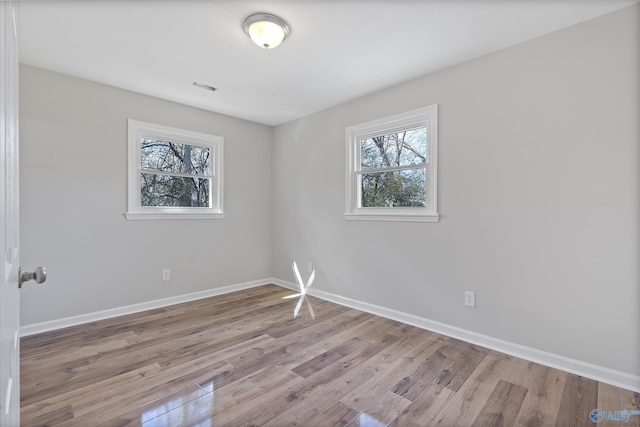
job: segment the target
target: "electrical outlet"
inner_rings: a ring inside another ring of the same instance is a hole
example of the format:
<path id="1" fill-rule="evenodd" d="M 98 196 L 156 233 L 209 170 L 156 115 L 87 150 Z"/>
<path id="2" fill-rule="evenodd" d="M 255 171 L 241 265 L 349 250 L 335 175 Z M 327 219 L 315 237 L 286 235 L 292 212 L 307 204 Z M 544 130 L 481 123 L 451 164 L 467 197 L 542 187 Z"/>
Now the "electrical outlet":
<path id="1" fill-rule="evenodd" d="M 165 281 L 170 280 L 171 276 L 171 272 L 170 269 L 163 269 L 162 272 L 162 280 Z"/>
<path id="2" fill-rule="evenodd" d="M 310 262 L 308 262 L 308 273 L 311 273 L 313 270 L 313 264 Z"/>
<path id="3" fill-rule="evenodd" d="M 474 292 L 466 291 L 465 292 L 465 306 L 475 308 L 476 306 L 476 297 Z"/>

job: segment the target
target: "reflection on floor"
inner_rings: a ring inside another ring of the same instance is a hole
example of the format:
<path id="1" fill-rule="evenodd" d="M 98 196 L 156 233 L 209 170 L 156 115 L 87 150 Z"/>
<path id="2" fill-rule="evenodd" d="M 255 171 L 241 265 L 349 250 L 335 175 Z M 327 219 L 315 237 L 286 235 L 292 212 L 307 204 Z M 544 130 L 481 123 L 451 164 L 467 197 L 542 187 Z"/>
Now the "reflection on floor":
<path id="1" fill-rule="evenodd" d="M 148 404 L 149 409 L 145 409 L 141 417 L 141 423 L 143 427 L 160 427 L 189 425 L 195 427 L 213 427 L 213 420 L 207 415 L 213 412 L 214 406 L 214 381 L 208 381 L 203 384 L 199 384 L 198 389 L 191 392 L 186 391 Z M 349 425 L 365 427 L 383 427 L 387 425 L 365 412 L 361 412 Z"/>
<path id="2" fill-rule="evenodd" d="M 176 426 L 189 424 L 190 420 L 194 420 L 202 417 L 213 410 L 214 406 L 214 394 L 213 381 L 203 387 L 199 385 L 192 391 L 183 391 L 159 400 L 147 404 L 142 407 L 143 411 L 141 418 L 141 424 L 145 427 L 157 427 Z M 205 427 L 212 427 L 211 419 L 205 419 L 194 426 Z"/>
<path id="3" fill-rule="evenodd" d="M 23 338 L 21 356 L 21 426 L 45 426 L 258 426 L 441 426 L 494 425 L 592 426 L 589 413 L 596 408 L 608 411 L 640 409 L 640 394 L 553 369 L 390 320 L 310 297 L 315 313 L 315 321 L 305 309 L 292 317 L 293 300 L 282 298 L 292 291 L 271 285 Z M 640 416 L 634 415 L 624 426 L 640 426 Z M 597 426 L 621 425 L 606 419 Z"/>

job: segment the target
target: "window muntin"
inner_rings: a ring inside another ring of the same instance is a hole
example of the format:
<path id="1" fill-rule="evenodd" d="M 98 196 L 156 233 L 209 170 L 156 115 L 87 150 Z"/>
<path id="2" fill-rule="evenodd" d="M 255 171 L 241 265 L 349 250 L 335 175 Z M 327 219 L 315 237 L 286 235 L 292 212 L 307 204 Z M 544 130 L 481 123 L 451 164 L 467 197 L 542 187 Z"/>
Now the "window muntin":
<path id="1" fill-rule="evenodd" d="M 220 218 L 224 216 L 222 208 L 222 162 L 223 138 L 215 136 L 129 120 L 129 190 L 127 219 L 185 218 L 189 219 L 208 218 Z"/>
<path id="2" fill-rule="evenodd" d="M 427 107 L 379 120 L 346 128 L 347 149 L 346 210 L 345 215 L 347 219 L 416 221 L 437 222 L 437 104 Z"/>

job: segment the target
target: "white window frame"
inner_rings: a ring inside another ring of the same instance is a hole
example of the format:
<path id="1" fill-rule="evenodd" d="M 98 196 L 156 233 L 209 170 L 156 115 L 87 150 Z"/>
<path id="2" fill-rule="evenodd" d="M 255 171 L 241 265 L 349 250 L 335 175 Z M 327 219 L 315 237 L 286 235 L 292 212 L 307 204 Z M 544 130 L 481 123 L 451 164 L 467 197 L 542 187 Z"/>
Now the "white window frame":
<path id="1" fill-rule="evenodd" d="M 179 129 L 130 119 L 128 123 L 128 201 L 125 216 L 126 220 L 175 219 L 215 219 L 224 217 L 223 202 L 223 137 Z M 210 207 L 150 207 L 141 205 L 141 146 L 140 142 L 143 137 L 152 138 L 176 143 L 208 147 L 212 152 L 210 196 Z"/>
<path id="2" fill-rule="evenodd" d="M 352 220 L 395 221 L 428 222 L 439 222 L 439 216 L 437 206 L 437 176 L 438 126 L 438 104 L 429 106 L 346 128 L 346 198 L 345 219 Z M 363 172 L 361 168 L 360 147 L 359 141 L 364 138 L 392 133 L 418 127 L 425 126 L 428 134 L 425 195 L 425 207 L 361 207 L 361 176 Z"/>

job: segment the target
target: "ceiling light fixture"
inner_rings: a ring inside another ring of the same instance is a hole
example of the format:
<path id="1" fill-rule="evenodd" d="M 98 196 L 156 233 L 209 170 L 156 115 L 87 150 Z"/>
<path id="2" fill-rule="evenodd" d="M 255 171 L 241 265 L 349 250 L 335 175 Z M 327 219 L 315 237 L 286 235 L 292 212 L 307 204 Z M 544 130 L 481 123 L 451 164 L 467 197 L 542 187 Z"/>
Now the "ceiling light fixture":
<path id="1" fill-rule="evenodd" d="M 254 43 L 263 48 L 270 49 L 277 47 L 290 34 L 290 28 L 286 21 L 279 17 L 268 13 L 256 13 L 247 17 L 243 23 L 243 30 L 247 33 Z"/>

